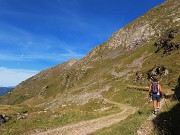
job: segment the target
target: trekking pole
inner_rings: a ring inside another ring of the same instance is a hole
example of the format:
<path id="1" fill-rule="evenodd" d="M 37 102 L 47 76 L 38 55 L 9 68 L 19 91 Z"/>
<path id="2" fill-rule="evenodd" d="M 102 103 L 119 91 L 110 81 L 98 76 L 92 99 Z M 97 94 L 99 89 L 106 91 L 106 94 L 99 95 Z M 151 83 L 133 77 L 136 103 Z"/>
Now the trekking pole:
<path id="1" fill-rule="evenodd" d="M 164 99 L 166 106 L 167 110 L 166 108 L 167 112 L 170 110 L 165 98 Z"/>

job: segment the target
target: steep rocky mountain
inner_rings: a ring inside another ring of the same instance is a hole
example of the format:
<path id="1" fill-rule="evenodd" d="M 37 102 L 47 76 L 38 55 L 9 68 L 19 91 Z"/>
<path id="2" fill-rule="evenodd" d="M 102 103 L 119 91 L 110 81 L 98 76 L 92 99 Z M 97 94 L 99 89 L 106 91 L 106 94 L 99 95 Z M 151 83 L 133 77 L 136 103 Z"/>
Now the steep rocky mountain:
<path id="1" fill-rule="evenodd" d="M 21 106 L 28 106 L 28 109 L 34 113 L 38 110 L 42 110 L 59 113 L 68 112 L 71 119 L 75 118 L 79 120 L 81 117 L 90 112 L 92 115 L 99 110 L 101 114 L 105 108 L 109 108 L 109 104 L 104 103 L 104 99 L 110 99 L 119 103 L 126 104 L 139 108 L 142 108 L 146 102 L 143 92 L 134 90 L 129 92 L 126 88 L 132 85 L 143 87 L 143 89 L 148 89 L 146 88 L 151 82 L 150 78 L 154 77 L 158 78 L 166 93 L 170 89 L 177 87 L 177 81 L 180 75 L 180 56 L 179 58 L 180 50 L 180 4 L 179 0 L 167 0 L 166 2 L 152 9 L 145 14 L 116 32 L 104 43 L 94 48 L 83 58 L 79 60 L 73 59 L 43 71 L 32 77 L 22 82 L 9 93 L 1 97 L 0 98 L 0 104 L 7 104 Z M 73 113 L 77 110 L 78 119 Z M 115 107 L 113 107 L 109 110 L 117 111 Z M 38 114 L 36 119 L 39 119 Z"/>
<path id="2" fill-rule="evenodd" d="M 74 59 L 46 70 L 45 70 L 21 83 L 12 91 L 10 95 L 6 95 L 6 99 L 0 100 L 3 103 L 8 103 L 15 104 L 20 103 L 35 96 L 39 95 L 45 98 L 53 97 L 58 94 L 66 93 L 68 91 L 88 91 L 91 87 L 105 83 L 107 85 L 100 89 L 105 89 L 111 87 L 105 82 L 109 80 L 104 76 L 108 76 L 111 78 L 121 78 L 126 76 L 126 80 L 135 73 L 136 70 L 141 67 L 143 63 L 151 54 L 147 52 L 142 53 L 137 60 L 137 64 L 127 62 L 126 66 L 129 66 L 125 70 L 120 56 L 127 55 L 135 51 L 137 47 L 143 46 L 147 46 L 153 43 L 157 37 L 159 37 L 164 33 L 171 30 L 179 29 L 180 25 L 180 17 L 179 19 L 180 9 L 179 11 L 180 3 L 176 0 L 169 0 L 162 4 L 149 11 L 144 15 L 134 21 L 123 28 L 119 30 L 110 37 L 109 40 L 95 48 L 82 59 L 78 61 Z M 114 59 L 119 59 L 119 61 L 113 63 Z M 7 96 L 12 99 L 9 102 Z M 121 71 L 123 73 L 118 73 Z"/>
<path id="3" fill-rule="evenodd" d="M 96 57 L 96 54 L 101 52 L 101 56 L 104 58 L 110 58 L 115 57 L 120 54 L 123 54 L 124 50 L 128 51 L 129 50 L 134 50 L 134 48 L 141 46 L 147 43 L 160 36 L 166 31 L 170 29 L 174 29 L 179 28 L 179 23 L 180 21 L 179 16 L 180 12 L 179 7 L 179 1 L 175 0 L 169 0 L 164 3 L 154 8 L 149 11 L 144 15 L 138 18 L 134 21 L 123 28 L 114 33 L 109 39 L 108 41 L 99 46 L 98 46 L 92 50 L 89 54 L 90 57 Z"/>

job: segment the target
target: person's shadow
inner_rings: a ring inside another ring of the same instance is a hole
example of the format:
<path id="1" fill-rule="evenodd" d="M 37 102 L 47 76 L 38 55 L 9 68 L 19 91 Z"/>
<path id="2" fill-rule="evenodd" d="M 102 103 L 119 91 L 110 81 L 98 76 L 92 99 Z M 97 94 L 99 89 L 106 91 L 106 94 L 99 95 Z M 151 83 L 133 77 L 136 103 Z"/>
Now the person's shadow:
<path id="1" fill-rule="evenodd" d="M 173 107 L 171 109 L 165 99 L 165 106 L 167 110 L 166 112 L 161 113 L 153 120 L 154 126 L 157 130 L 159 135 L 180 135 L 180 75 L 178 79 L 177 85 L 174 90 L 174 94 L 170 96 L 167 96 L 167 98 L 171 98 L 171 100 L 177 100 L 178 103 Z"/>

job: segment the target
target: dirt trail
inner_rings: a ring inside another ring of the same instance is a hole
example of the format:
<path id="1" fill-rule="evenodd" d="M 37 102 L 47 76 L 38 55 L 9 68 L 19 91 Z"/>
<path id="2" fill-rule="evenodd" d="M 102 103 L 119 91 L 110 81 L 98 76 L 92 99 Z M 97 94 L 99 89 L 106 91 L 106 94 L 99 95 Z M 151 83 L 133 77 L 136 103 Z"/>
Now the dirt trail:
<path id="1" fill-rule="evenodd" d="M 111 126 L 111 125 L 119 122 L 125 119 L 130 115 L 135 113 L 137 110 L 137 108 L 123 104 L 118 103 L 111 101 L 110 101 L 107 99 L 105 99 L 105 102 L 118 105 L 123 111 L 120 112 L 120 113 L 107 116 L 99 118 L 92 120 L 84 121 L 74 124 L 70 124 L 65 126 L 50 130 L 47 131 L 34 134 L 35 135 L 73 135 L 86 135 L 95 132 L 96 130 Z"/>
<path id="2" fill-rule="evenodd" d="M 153 119 L 154 119 L 158 116 L 153 114 L 148 117 L 146 122 L 142 124 L 140 128 L 137 132 L 138 135 L 150 135 L 152 132 L 154 128 Z M 160 106 L 161 104 L 160 109 L 160 111 L 165 102 L 165 99 L 162 99 L 160 102 Z"/>

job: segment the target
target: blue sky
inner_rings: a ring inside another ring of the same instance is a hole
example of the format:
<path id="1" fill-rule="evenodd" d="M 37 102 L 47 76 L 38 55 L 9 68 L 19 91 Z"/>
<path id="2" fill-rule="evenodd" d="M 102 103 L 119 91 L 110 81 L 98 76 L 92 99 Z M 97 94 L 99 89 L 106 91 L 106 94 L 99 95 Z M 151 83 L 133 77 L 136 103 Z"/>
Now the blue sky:
<path id="1" fill-rule="evenodd" d="M 166 0 L 88 0 L 0 0 L 0 72 L 0 86 L 13 86 L 17 84 L 40 71 L 64 62 L 72 58 L 77 58 L 79 59 L 85 56 L 91 49 L 107 40 L 113 33 L 132 21 L 145 13 L 150 9 L 164 2 Z"/>

